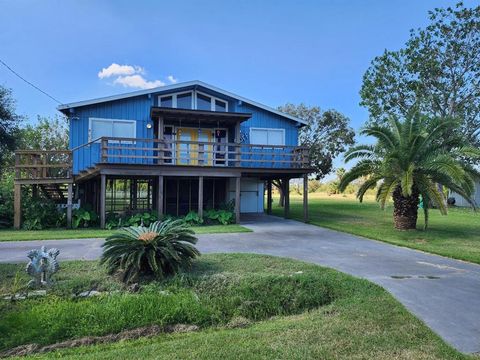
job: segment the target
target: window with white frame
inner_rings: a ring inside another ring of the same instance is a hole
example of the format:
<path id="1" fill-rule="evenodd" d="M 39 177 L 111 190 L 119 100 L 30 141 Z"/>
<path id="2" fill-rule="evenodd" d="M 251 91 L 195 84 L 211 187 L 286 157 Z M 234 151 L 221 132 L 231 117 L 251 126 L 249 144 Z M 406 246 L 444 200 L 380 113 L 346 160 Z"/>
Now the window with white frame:
<path id="1" fill-rule="evenodd" d="M 250 128 L 250 144 L 261 145 L 285 145 L 285 129 L 269 128 Z"/>
<path id="2" fill-rule="evenodd" d="M 211 101 L 212 99 L 208 96 L 201 94 L 197 94 L 196 98 L 197 102 L 197 109 L 200 110 L 204 110 L 211 111 Z"/>
<path id="3" fill-rule="evenodd" d="M 162 107 L 180 108 L 185 109 L 194 109 L 194 96 L 192 90 L 187 92 L 177 93 L 162 96 L 159 96 L 159 106 Z"/>
<path id="4" fill-rule="evenodd" d="M 228 102 L 224 100 L 204 93 L 196 91 L 196 109 L 201 110 L 213 111 L 228 112 Z"/>
<path id="5" fill-rule="evenodd" d="M 211 111 L 228 112 L 228 102 L 224 100 L 195 90 L 196 91 L 190 91 L 164 95 L 160 95 L 158 98 L 158 106 L 162 107 L 166 107 L 186 109 L 193 109 Z"/>
<path id="6" fill-rule="evenodd" d="M 105 119 L 102 118 L 90 118 L 89 130 L 90 134 L 90 141 L 97 139 L 101 137 L 113 137 L 136 138 L 136 121 L 134 120 Z"/>

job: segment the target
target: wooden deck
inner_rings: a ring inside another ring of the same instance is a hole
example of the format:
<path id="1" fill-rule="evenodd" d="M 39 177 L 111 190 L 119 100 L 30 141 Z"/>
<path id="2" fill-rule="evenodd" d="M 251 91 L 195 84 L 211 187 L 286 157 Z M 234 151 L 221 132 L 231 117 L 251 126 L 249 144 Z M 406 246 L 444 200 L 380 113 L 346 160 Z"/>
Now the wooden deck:
<path id="1" fill-rule="evenodd" d="M 31 185 L 35 192 L 40 188 L 44 193 L 50 191 L 55 192 L 58 188 L 58 194 L 52 194 L 52 198 L 67 200 L 67 222 L 71 225 L 73 184 L 85 181 L 96 176 L 100 176 L 100 208 L 101 226 L 105 225 L 105 187 L 107 176 L 146 176 L 158 178 L 158 187 L 163 188 L 163 176 L 194 176 L 203 182 L 203 177 L 226 177 L 235 178 L 235 199 L 238 204 L 240 200 L 240 177 L 257 177 L 268 181 L 269 194 L 271 198 L 271 180 L 276 179 L 288 179 L 302 176 L 305 180 L 311 171 L 308 148 L 298 146 L 258 145 L 251 144 L 190 141 L 175 141 L 152 139 L 109 137 L 102 137 L 70 150 L 20 150 L 15 153 L 15 200 L 14 204 L 15 216 L 14 226 L 19 229 L 21 222 L 21 185 Z M 162 198 L 163 194 L 158 193 L 158 203 L 163 203 Z M 240 211 L 238 205 L 235 211 L 239 221 Z M 288 213 L 288 199 L 284 210 Z M 82 160 L 84 165 L 77 167 Z M 199 214 L 203 210 L 199 206 Z"/>
<path id="2" fill-rule="evenodd" d="M 294 169 L 309 169 L 309 149 L 298 146 L 260 145 L 233 143 L 206 142 L 194 141 L 174 141 L 154 139 L 125 138 L 113 137 L 102 137 L 80 146 L 72 150 L 72 155 L 75 166 L 73 167 L 75 175 L 101 164 L 148 165 L 189 166 L 208 168 L 237 168 Z"/>

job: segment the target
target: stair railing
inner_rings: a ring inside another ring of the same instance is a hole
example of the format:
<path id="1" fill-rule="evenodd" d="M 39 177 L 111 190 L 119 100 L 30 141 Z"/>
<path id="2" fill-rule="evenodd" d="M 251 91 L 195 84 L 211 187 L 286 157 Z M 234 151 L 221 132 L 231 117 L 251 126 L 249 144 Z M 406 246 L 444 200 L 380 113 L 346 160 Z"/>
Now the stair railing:
<path id="1" fill-rule="evenodd" d="M 72 175 L 72 152 L 69 150 L 17 150 L 15 153 L 15 180 L 32 180 L 55 179 L 70 179 Z"/>

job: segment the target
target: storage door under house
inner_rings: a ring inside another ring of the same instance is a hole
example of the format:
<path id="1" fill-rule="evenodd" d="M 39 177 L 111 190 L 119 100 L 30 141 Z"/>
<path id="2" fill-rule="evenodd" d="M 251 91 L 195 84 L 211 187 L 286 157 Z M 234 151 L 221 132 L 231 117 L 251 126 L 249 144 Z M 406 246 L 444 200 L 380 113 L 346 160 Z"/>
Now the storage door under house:
<path id="1" fill-rule="evenodd" d="M 256 179 L 241 178 L 240 205 L 240 209 L 241 213 L 260 213 L 264 211 L 263 203 L 264 199 L 264 194 L 263 181 Z M 228 197 L 230 201 L 235 198 L 235 179 L 230 179 L 229 184 L 229 188 Z"/>

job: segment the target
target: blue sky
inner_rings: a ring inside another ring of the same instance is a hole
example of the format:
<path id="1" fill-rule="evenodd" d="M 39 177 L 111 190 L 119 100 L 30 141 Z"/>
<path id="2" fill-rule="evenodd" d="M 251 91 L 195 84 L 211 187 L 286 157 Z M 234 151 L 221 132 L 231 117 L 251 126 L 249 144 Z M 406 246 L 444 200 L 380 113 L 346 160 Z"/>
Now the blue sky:
<path id="1" fill-rule="evenodd" d="M 334 108 L 349 117 L 353 128 L 359 129 L 368 117 L 367 111 L 359 106 L 359 93 L 363 74 L 374 57 L 387 49 L 398 49 L 406 42 L 411 28 L 422 27 L 428 23 L 427 11 L 437 6 L 453 6 L 457 1 L 435 0 L 421 0 L 243 1 L 237 0 L 215 1 L 87 1 L 46 1 L 0 0 L 0 58 L 26 78 L 65 103 L 136 90 L 111 77 L 99 78 L 98 73 L 113 63 L 141 67 L 140 76 L 125 83 L 141 85 L 141 81 L 169 83 L 169 75 L 180 82 L 197 79 L 274 107 L 288 102 L 318 105 L 325 109 Z M 19 113 L 35 119 L 37 114 L 48 116 L 55 114 L 56 103 L 30 87 L 0 65 L 0 84 L 13 89 Z M 465 1 L 466 5 L 473 5 L 474 1 Z"/>

